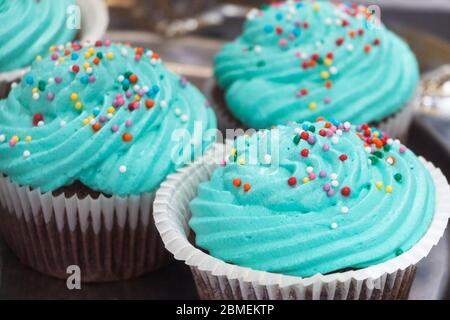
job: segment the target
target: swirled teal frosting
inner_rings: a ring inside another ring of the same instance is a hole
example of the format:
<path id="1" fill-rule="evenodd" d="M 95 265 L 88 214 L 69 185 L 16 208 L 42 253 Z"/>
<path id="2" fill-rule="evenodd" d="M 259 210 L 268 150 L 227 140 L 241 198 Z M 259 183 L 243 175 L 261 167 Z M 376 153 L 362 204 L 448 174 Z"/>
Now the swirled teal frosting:
<path id="1" fill-rule="evenodd" d="M 152 51 L 115 44 L 106 41 L 83 47 L 76 43 L 53 48 L 46 58 L 34 62 L 30 72 L 26 74 L 19 85 L 12 89 L 7 99 L 0 101 L 0 172 L 7 175 L 16 183 L 38 188 L 45 192 L 79 181 L 93 190 L 121 196 L 154 191 L 168 174 L 195 156 L 201 154 L 209 143 L 207 131 L 216 127 L 215 114 L 208 106 L 203 95 L 183 78 L 168 71 L 157 54 Z"/>
<path id="2" fill-rule="evenodd" d="M 254 269 L 296 276 L 307 277 L 318 273 L 325 274 L 350 268 L 357 269 L 379 264 L 405 252 L 417 243 L 428 229 L 434 214 L 435 204 L 435 187 L 430 174 L 414 154 L 400 143 L 365 125 L 356 127 L 337 123 L 318 122 L 288 125 L 236 140 L 236 146 L 226 165 L 220 166 L 214 171 L 210 180 L 199 185 L 198 195 L 190 204 L 192 215 L 190 225 L 196 235 L 196 244 L 209 252 L 213 256 L 227 262 Z"/>
<path id="3" fill-rule="evenodd" d="M 246 125 L 256 128 L 268 128 L 272 125 L 285 124 L 289 121 L 313 121 L 319 116 L 332 117 L 339 120 L 360 123 L 379 121 L 403 108 L 414 94 L 419 74 L 416 59 L 405 42 L 378 22 L 374 15 L 367 17 L 366 7 L 331 2 L 291 1 L 286 3 L 267 6 L 250 12 L 241 36 L 231 43 L 227 43 L 215 59 L 215 75 L 219 84 L 225 91 L 226 101 L 232 113 Z"/>
<path id="4" fill-rule="evenodd" d="M 66 22 L 68 18 L 67 11 L 68 6 L 75 4 L 75 0 L 61 0 L 57 1 L 41 0 L 0 0 L 0 21 L 2 25 L 0 29 L 0 72 L 5 72 L 29 66 L 37 55 L 47 51 L 48 47 L 52 44 L 57 43 L 65 43 L 74 39 L 77 31 L 78 30 L 67 28 Z"/>

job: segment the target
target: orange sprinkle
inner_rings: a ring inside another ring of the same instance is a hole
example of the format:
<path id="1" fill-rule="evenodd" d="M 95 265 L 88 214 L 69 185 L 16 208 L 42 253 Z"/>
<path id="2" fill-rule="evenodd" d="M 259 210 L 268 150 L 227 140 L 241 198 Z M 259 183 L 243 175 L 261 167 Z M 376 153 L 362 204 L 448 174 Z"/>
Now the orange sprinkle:
<path id="1" fill-rule="evenodd" d="M 100 59 L 97 57 L 93 59 L 93 63 L 96 65 L 98 65 L 100 63 Z"/>
<path id="2" fill-rule="evenodd" d="M 93 126 L 92 124 L 92 128 L 94 131 L 95 132 L 99 131 L 101 128 L 101 124 L 97 122 L 97 124 L 96 122 Z"/>
<path id="3" fill-rule="evenodd" d="M 154 105 L 154 100 L 150 99 L 146 100 L 145 104 L 148 109 L 152 108 Z"/>
<path id="4" fill-rule="evenodd" d="M 233 181 L 233 185 L 237 187 L 240 187 L 241 185 L 241 179 L 234 179 Z"/>
<path id="5" fill-rule="evenodd" d="M 128 142 L 132 141 L 133 137 L 130 133 L 124 133 L 122 137 L 123 139 L 123 141 Z"/>
<path id="6" fill-rule="evenodd" d="M 243 189 L 244 187 L 244 192 L 248 192 L 251 188 L 251 185 L 247 183 L 245 185 L 244 183 Z"/>

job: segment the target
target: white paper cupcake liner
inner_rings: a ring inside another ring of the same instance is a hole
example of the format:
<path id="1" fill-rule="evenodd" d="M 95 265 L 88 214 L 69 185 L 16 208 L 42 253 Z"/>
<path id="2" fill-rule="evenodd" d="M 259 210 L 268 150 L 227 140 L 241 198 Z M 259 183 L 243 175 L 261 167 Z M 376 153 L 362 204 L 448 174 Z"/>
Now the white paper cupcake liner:
<path id="1" fill-rule="evenodd" d="M 101 195 L 96 199 L 89 196 L 80 199 L 77 195 L 66 197 L 63 193 L 55 197 L 51 192 L 41 193 L 39 189 L 32 190 L 28 187 L 19 186 L 6 177 L 0 176 L 0 230 L 7 243 L 23 264 L 41 272 L 58 278 L 67 279 L 67 266 L 78 265 L 81 271 L 81 281 L 86 282 L 98 282 L 122 280 L 136 277 L 164 266 L 171 260 L 170 255 L 166 252 L 153 222 L 152 207 L 155 193 L 149 193 L 138 196 L 120 197 L 116 196 L 108 197 Z"/>
<path id="2" fill-rule="evenodd" d="M 420 94 L 420 89 L 417 89 L 413 99 L 406 104 L 400 111 L 373 125 L 379 129 L 387 133 L 392 137 L 397 138 L 406 143 L 410 126 L 414 113 L 417 108 Z M 224 99 L 222 89 L 220 89 L 215 80 L 211 78 L 204 83 L 203 90 L 214 109 L 218 119 L 218 126 L 220 131 L 224 133 L 226 129 L 248 129 L 248 126 L 240 122 L 231 112 L 228 108 Z"/>
<path id="3" fill-rule="evenodd" d="M 93 41 L 101 39 L 106 32 L 109 22 L 109 15 L 107 7 L 103 0 L 77 0 L 77 4 L 79 5 L 81 13 L 81 26 L 80 41 Z M 0 99 L 5 98 L 8 94 L 12 83 L 19 81 L 22 77 L 29 69 L 28 67 L 6 72 L 0 74 Z"/>
<path id="4" fill-rule="evenodd" d="M 303 278 L 259 271 L 226 263 L 207 254 L 193 245 L 193 234 L 188 225 L 191 214 L 188 207 L 189 202 L 196 196 L 199 183 L 208 180 L 218 164 L 225 154 L 223 145 L 215 145 L 214 149 L 209 152 L 201 159 L 169 176 L 157 192 L 154 204 L 154 219 L 158 230 L 166 247 L 177 260 L 184 261 L 192 270 L 199 294 L 202 299 L 325 299 L 333 300 L 370 299 L 406 299 L 413 280 L 417 263 L 427 256 L 431 249 L 438 243 L 446 228 L 450 211 L 450 204 L 448 200 L 450 188 L 442 172 L 424 159 L 420 158 L 432 176 L 437 192 L 436 212 L 428 231 L 414 247 L 401 255 L 383 263 L 362 269 Z"/>

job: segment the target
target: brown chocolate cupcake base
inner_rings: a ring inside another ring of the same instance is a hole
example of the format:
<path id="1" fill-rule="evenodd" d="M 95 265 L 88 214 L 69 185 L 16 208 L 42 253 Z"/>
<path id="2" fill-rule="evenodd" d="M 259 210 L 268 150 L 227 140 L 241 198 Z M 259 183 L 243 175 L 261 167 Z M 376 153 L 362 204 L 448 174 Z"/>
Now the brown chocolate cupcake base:
<path id="1" fill-rule="evenodd" d="M 80 194 L 74 192 L 72 186 L 59 192 L 42 194 L 38 191 L 16 186 L 6 178 L 0 177 L 0 232 L 9 246 L 23 264 L 45 274 L 62 279 L 67 279 L 70 275 L 67 268 L 74 265 L 80 268 L 82 282 L 105 282 L 123 280 L 137 277 L 165 266 L 172 260 L 163 245 L 153 222 L 152 213 L 153 195 L 146 195 L 127 198 L 107 197 L 91 190 L 81 188 Z"/>

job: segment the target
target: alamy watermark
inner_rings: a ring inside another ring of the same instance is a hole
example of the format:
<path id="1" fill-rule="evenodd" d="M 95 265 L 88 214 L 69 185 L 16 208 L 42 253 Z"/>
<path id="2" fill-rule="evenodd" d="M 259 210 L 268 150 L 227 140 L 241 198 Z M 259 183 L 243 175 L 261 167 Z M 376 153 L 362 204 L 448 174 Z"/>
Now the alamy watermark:
<path id="1" fill-rule="evenodd" d="M 79 6 L 77 5 L 70 5 L 67 7 L 66 14 L 67 14 L 66 27 L 71 30 L 77 30 L 81 29 L 81 10 Z"/>

